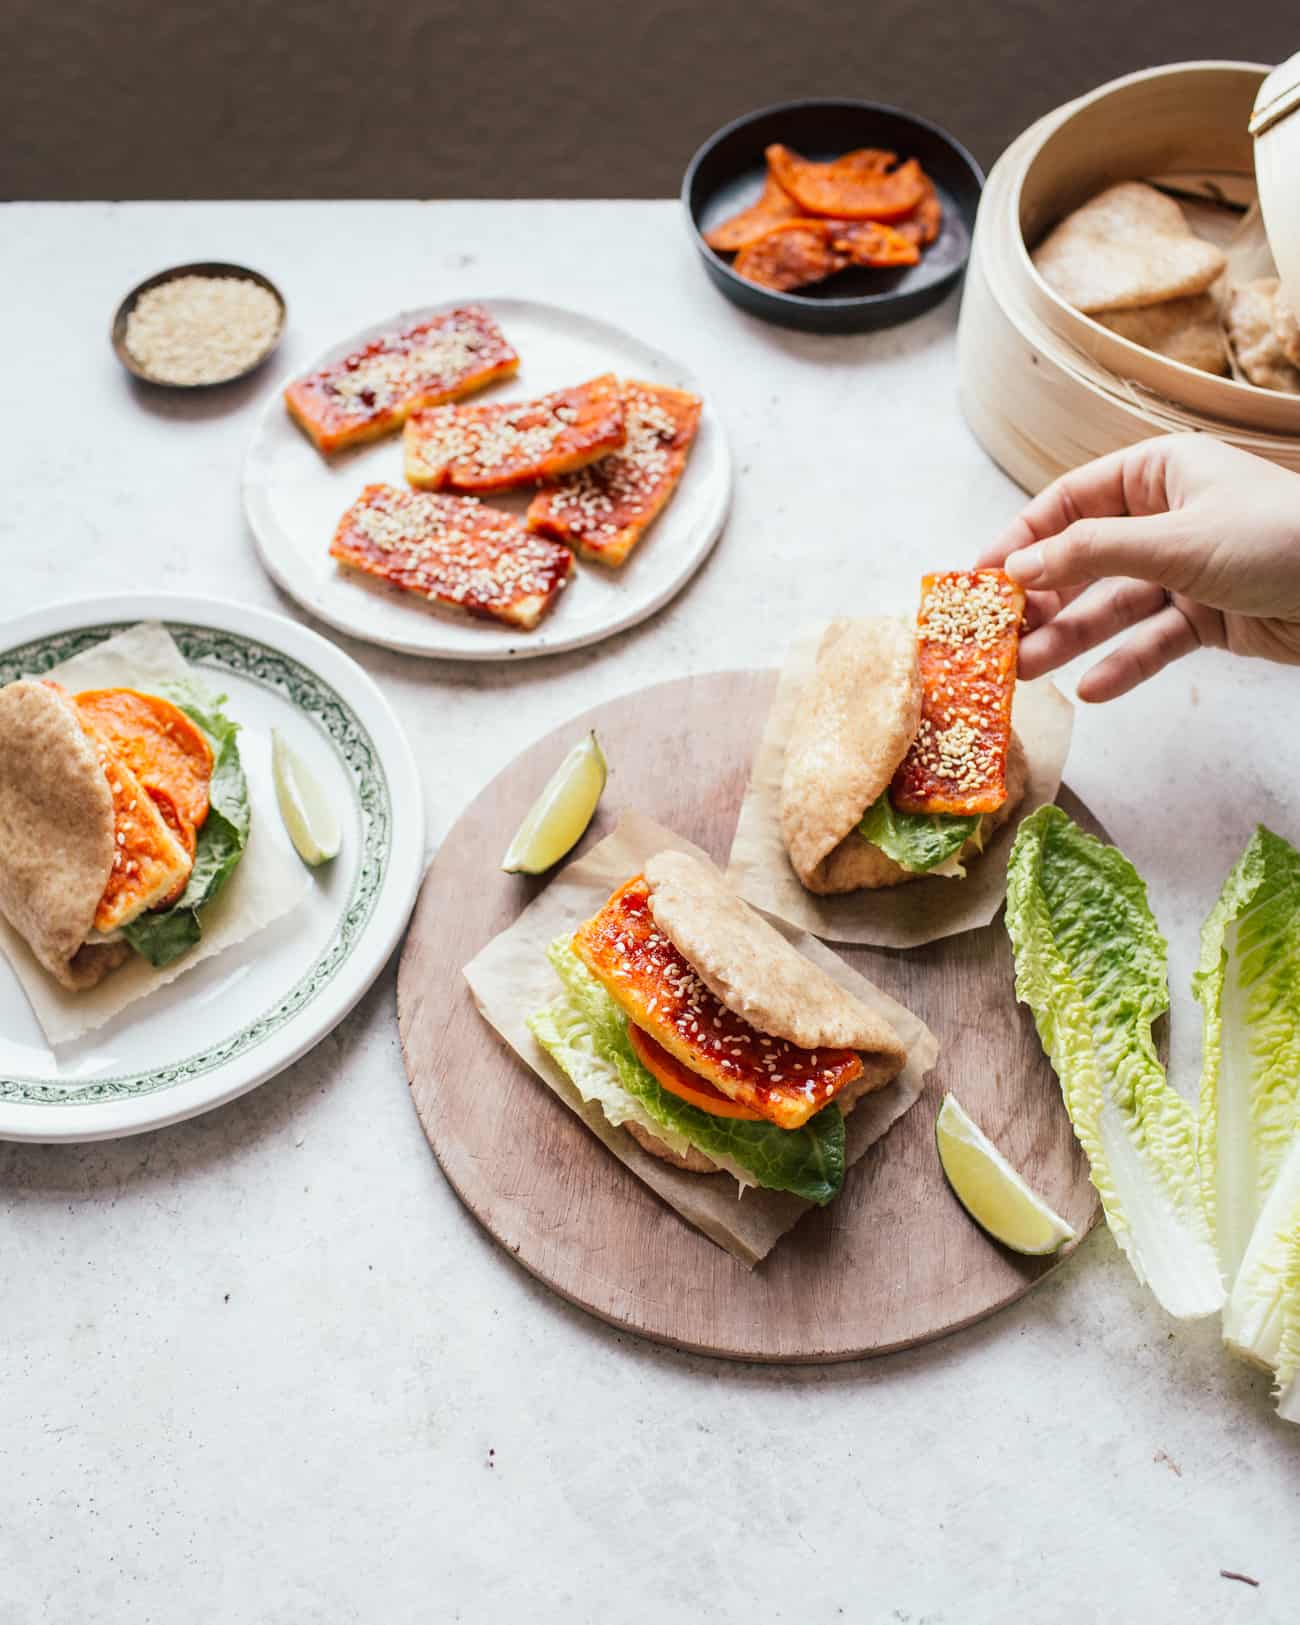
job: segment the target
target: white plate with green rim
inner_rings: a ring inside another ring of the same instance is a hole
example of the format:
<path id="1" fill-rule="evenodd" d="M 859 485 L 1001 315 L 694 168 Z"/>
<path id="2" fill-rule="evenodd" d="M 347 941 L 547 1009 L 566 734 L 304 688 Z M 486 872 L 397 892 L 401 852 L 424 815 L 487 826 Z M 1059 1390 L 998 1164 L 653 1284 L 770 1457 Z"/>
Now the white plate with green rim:
<path id="1" fill-rule="evenodd" d="M 401 432 L 325 459 L 289 415 L 278 390 L 268 399 L 248 450 L 243 473 L 243 505 L 264 566 L 280 587 L 321 620 L 357 638 L 408 653 L 460 660 L 512 660 L 571 650 L 605 639 L 646 619 L 682 590 L 707 557 L 722 531 L 731 498 L 731 462 L 720 420 L 698 378 L 684 365 L 613 324 L 562 307 L 519 298 L 469 298 L 397 313 L 331 347 L 304 372 L 333 362 L 395 327 L 470 303 L 484 305 L 522 358 L 518 374 L 466 398 L 466 404 L 523 400 L 609 372 L 696 393 L 705 404 L 681 483 L 621 569 L 608 569 L 579 560 L 570 581 L 539 625 L 531 632 L 434 608 L 412 595 L 341 568 L 327 551 L 339 519 L 368 483 L 405 484 Z M 532 490 L 490 498 L 490 504 L 522 515 Z"/>
<path id="2" fill-rule="evenodd" d="M 228 696 L 227 712 L 252 733 L 268 737 L 273 727 L 290 740 L 338 808 L 343 834 L 339 856 L 310 875 L 303 900 L 285 917 L 136 1002 L 82 1038 L 51 1050 L 7 959 L 0 955 L 0 1139 L 80 1141 L 130 1134 L 176 1122 L 231 1100 L 269 1078 L 319 1043 L 351 1009 L 383 967 L 405 928 L 423 870 L 425 837 L 420 776 L 402 728 L 375 684 L 350 657 L 317 634 L 278 615 L 237 605 L 175 596 L 123 595 L 49 607 L 9 625 L 0 648 L 0 684 L 42 672 L 140 621 L 161 620 L 202 681 Z M 280 818 L 273 798 L 254 806 L 254 818 Z"/>

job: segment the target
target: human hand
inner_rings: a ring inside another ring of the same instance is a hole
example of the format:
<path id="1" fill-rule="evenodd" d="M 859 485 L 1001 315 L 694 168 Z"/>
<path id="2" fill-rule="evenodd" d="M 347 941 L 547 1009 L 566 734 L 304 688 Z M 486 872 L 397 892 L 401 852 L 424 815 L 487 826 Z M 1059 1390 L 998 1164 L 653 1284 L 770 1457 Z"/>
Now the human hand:
<path id="1" fill-rule="evenodd" d="M 1032 500 L 1005 534 L 979 556 L 978 567 L 1001 566 L 1029 592 L 1019 668 L 1021 677 L 1036 678 L 1131 627 L 1134 635 L 1086 672 L 1077 685 L 1080 700 L 1097 703 L 1122 695 L 1179 657 L 1203 645 L 1300 665 L 1300 476 L 1201 434 L 1162 435 L 1094 461 L 1063 476 Z"/>

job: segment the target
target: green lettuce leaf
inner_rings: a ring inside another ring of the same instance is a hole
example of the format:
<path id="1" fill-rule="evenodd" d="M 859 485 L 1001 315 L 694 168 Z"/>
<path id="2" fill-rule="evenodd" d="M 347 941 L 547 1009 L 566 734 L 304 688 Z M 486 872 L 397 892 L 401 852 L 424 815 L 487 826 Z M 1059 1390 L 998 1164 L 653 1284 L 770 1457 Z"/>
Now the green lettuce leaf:
<path id="1" fill-rule="evenodd" d="M 1232 1284 L 1252 1231 L 1300 1121 L 1300 852 L 1260 825 L 1225 882 L 1220 898 L 1202 928 L 1200 963 L 1192 988 L 1202 1006 L 1203 1044 L 1199 1145 L 1205 1197 L 1226 1281 Z"/>
<path id="2" fill-rule="evenodd" d="M 1223 1303 L 1223 1290 L 1197 1168 L 1195 1119 L 1187 1103 L 1169 1086 L 1155 1051 L 1151 1024 L 1168 1006 L 1166 946 L 1149 908 L 1143 883 L 1124 855 L 1081 831 L 1059 808 L 1047 804 L 1023 822 L 1009 859 L 1006 921 L 1016 957 L 1016 995 L 1031 1008 L 1043 1046 L 1055 1068 L 1076 1134 L 1085 1149 L 1111 1232 L 1136 1271 L 1170 1314 L 1183 1319 L 1213 1314 Z"/>
<path id="3" fill-rule="evenodd" d="M 1284 1160 L 1249 1239 L 1223 1317 L 1223 1336 L 1229 1347 L 1249 1361 L 1276 1370 L 1281 1381 L 1286 1366 L 1286 1386 L 1294 1384 L 1295 1321 L 1300 1315 L 1300 1138 L 1296 1138 Z"/>
<path id="4" fill-rule="evenodd" d="M 965 867 L 954 861 L 964 843 L 979 832 L 981 817 L 937 814 L 919 814 L 896 811 L 887 787 L 865 813 L 859 827 L 860 833 L 902 867 L 912 872 L 923 873 L 938 869 L 947 876 L 961 878 L 965 873 Z"/>
<path id="5" fill-rule="evenodd" d="M 168 909 L 145 913 L 122 930 L 129 945 L 155 966 L 166 966 L 191 948 L 201 937 L 201 911 L 217 897 L 243 855 L 249 834 L 250 814 L 248 790 L 237 744 L 238 726 L 223 713 L 225 695 L 213 696 L 196 681 L 158 683 L 157 692 L 176 703 L 207 736 L 215 754 L 209 790 L 210 811 L 197 837 L 194 864 L 183 895 Z"/>
<path id="6" fill-rule="evenodd" d="M 547 955 L 565 987 L 564 995 L 528 1019 L 529 1029 L 576 1086 L 584 1100 L 597 1102 L 610 1123 L 636 1122 L 680 1155 L 693 1145 L 744 1184 L 786 1191 L 823 1206 L 841 1189 L 845 1165 L 845 1135 L 842 1115 L 834 1104 L 823 1109 L 799 1130 L 783 1130 L 770 1123 L 713 1117 L 664 1090 L 637 1058 L 627 1037 L 627 1019 L 613 999 L 574 954 L 566 937 L 553 942 Z"/>

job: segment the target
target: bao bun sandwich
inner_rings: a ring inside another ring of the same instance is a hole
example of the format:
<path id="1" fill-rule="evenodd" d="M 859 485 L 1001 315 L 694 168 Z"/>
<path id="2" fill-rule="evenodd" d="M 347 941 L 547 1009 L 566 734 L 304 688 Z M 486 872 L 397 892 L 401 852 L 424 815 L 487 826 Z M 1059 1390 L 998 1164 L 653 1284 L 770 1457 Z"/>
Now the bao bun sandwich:
<path id="1" fill-rule="evenodd" d="M 815 674 L 801 698 L 787 751 L 781 794 L 782 833 L 791 864 L 805 888 L 821 895 L 892 886 L 931 874 L 958 879 L 1023 798 L 1027 777 L 1025 755 L 1010 720 L 1025 594 L 1000 570 L 930 574 L 923 579 L 916 631 L 889 617 L 837 621 L 828 629 L 819 649 Z"/>
<path id="2" fill-rule="evenodd" d="M 235 728 L 206 696 L 197 693 L 182 703 L 124 687 L 69 694 L 55 683 L 22 679 L 0 688 L 0 911 L 50 975 L 69 991 L 87 990 L 137 952 L 156 965 L 169 963 L 199 938 L 197 910 L 214 897 L 241 856 L 248 829 L 246 790 L 234 740 Z"/>
<path id="3" fill-rule="evenodd" d="M 531 1030 L 584 1096 L 653 1155 L 694 1174 L 729 1173 L 743 1185 L 790 1191 L 821 1204 L 838 1194 L 844 1173 L 844 1116 L 862 1096 L 887 1084 L 904 1067 L 906 1051 L 888 1022 L 805 958 L 699 859 L 670 849 L 657 854 L 572 935 L 554 942 L 549 955 L 566 989 L 562 997 L 530 1019 Z"/>

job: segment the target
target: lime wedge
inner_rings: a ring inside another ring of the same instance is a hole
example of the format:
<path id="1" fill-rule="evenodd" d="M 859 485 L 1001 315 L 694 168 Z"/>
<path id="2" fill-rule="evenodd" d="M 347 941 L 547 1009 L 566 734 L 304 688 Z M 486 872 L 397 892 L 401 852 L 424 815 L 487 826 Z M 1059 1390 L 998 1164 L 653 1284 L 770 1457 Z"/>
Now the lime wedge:
<path id="1" fill-rule="evenodd" d="M 334 858 L 340 849 L 341 835 L 339 820 L 325 794 L 302 758 L 286 743 L 277 730 L 272 729 L 272 766 L 278 804 L 286 829 L 300 857 L 313 868 Z"/>
<path id="2" fill-rule="evenodd" d="M 607 772 L 605 760 L 593 731 L 569 752 L 519 827 L 500 866 L 507 873 L 539 874 L 554 865 L 578 842 L 590 822 L 606 782 Z"/>
<path id="3" fill-rule="evenodd" d="M 936 1139 L 939 1158 L 950 1187 L 973 1220 L 999 1242 L 1018 1253 L 1045 1256 L 1058 1250 L 1065 1242 L 1075 1239 L 1076 1231 L 1046 1205 L 1014 1169 L 950 1093 L 945 1095 L 936 1122 Z"/>

